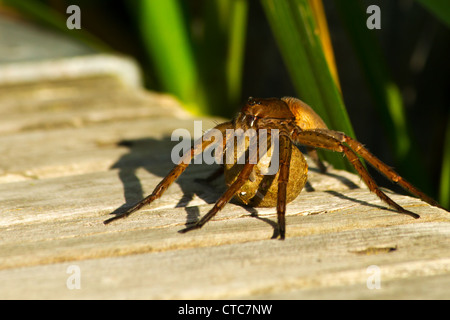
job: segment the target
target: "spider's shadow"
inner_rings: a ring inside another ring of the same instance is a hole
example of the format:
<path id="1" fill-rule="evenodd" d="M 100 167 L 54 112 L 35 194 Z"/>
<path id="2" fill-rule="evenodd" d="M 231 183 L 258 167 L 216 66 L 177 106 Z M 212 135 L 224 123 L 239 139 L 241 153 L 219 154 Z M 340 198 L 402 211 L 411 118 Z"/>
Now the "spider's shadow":
<path id="1" fill-rule="evenodd" d="M 137 202 L 148 196 L 144 192 L 141 182 L 137 175 L 137 169 L 142 168 L 151 173 L 162 178 L 165 177 L 174 165 L 170 158 L 171 150 L 176 143 L 166 137 L 162 139 L 142 138 L 144 139 L 123 140 L 117 145 L 129 148 L 129 152 L 123 155 L 110 169 L 119 169 L 119 177 L 122 182 L 124 191 L 125 203 L 113 211 L 110 215 L 116 215 L 125 211 Z M 189 206 L 190 201 L 197 196 L 209 204 L 215 203 L 226 188 L 225 184 L 220 181 L 206 182 L 201 179 L 184 178 L 182 174 L 176 182 L 181 188 L 183 195 L 175 207 L 184 207 L 187 213 L 186 224 L 189 224 L 200 219 L 200 213 L 197 206 Z M 246 210 L 254 217 L 267 223 L 273 228 L 274 232 L 272 238 L 278 237 L 278 228 L 276 222 L 266 218 L 259 217 L 257 209 L 250 206 L 241 206 Z M 330 175 L 346 184 L 351 189 L 360 188 L 355 184 L 344 177 L 339 176 L 326 172 L 321 174 Z M 308 181 L 304 191 L 309 192 L 315 191 L 313 187 Z M 344 197 L 342 194 L 330 191 L 329 193 L 335 196 Z M 320 172 L 317 168 L 310 168 L 310 170 Z M 211 173 L 208 168 L 209 174 L 205 174 L 205 179 Z M 165 161 L 169 165 L 161 166 Z M 375 206 L 365 202 L 364 205 Z M 186 170 L 187 171 L 194 166 L 189 166 Z M 364 202 L 352 199 L 348 199 L 359 202 Z M 209 188 L 204 188 L 206 183 Z"/>
<path id="2" fill-rule="evenodd" d="M 141 168 L 154 175 L 158 176 L 162 179 L 167 175 L 174 165 L 170 157 L 171 151 L 177 142 L 174 142 L 168 137 L 160 139 L 147 138 L 124 140 L 117 144 L 122 147 L 126 147 L 130 150 L 120 158 L 117 162 L 112 165 L 110 169 L 119 169 L 118 175 L 123 185 L 125 203 L 109 214 L 113 215 L 119 215 L 147 196 L 144 192 L 141 182 L 137 174 L 137 170 Z M 226 189 L 224 182 L 219 179 L 212 181 L 205 181 L 213 171 L 208 168 L 208 173 L 203 177 L 194 179 L 190 178 L 186 178 L 182 175 L 175 181 L 182 190 L 183 195 L 176 205 L 176 207 L 184 207 L 187 213 L 186 221 L 186 225 L 190 224 L 200 219 L 200 213 L 197 206 L 189 206 L 190 201 L 197 196 L 207 203 L 211 204 L 215 203 L 220 196 Z M 252 216 L 267 223 L 273 227 L 274 232 L 272 238 L 277 238 L 278 234 L 278 228 L 276 222 L 266 218 L 258 217 L 258 211 L 254 207 L 242 205 L 233 199 L 229 202 L 231 202 L 242 206 Z M 193 166 L 189 166 L 185 172 L 193 168 Z M 167 166 L 160 165 L 166 162 Z M 201 166 L 207 166 L 202 163 Z"/>
<path id="3" fill-rule="evenodd" d="M 154 175 L 164 178 L 174 166 L 171 157 L 171 151 L 173 147 L 177 142 L 174 142 L 168 137 L 160 139 L 155 139 L 149 138 L 125 140 L 118 143 L 119 146 L 128 148 L 130 151 L 123 155 L 117 162 L 112 165 L 110 169 L 118 169 L 118 174 L 123 186 L 125 203 L 113 211 L 110 215 L 118 215 L 125 211 L 148 195 L 144 193 L 143 187 L 136 171 L 141 168 Z M 176 182 L 182 190 L 183 195 L 175 207 L 184 207 L 187 213 L 186 224 L 196 221 L 200 218 L 200 213 L 197 206 L 189 206 L 190 201 L 196 196 L 210 204 L 215 202 L 219 196 L 217 193 L 225 190 L 225 185 L 221 186 L 220 181 L 214 183 L 213 189 L 207 188 L 196 180 L 189 178 L 185 178 L 182 174 Z M 186 170 L 187 173 L 194 166 L 190 166 Z M 160 163 L 167 163 L 167 166 L 163 165 Z M 209 191 L 214 189 L 214 192 Z M 207 166 L 203 164 L 200 166 Z"/>

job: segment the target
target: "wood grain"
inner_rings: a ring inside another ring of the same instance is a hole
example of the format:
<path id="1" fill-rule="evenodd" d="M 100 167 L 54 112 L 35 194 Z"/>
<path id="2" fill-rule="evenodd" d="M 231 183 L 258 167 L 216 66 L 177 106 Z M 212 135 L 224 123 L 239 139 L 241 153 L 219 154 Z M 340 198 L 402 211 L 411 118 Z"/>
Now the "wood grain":
<path id="1" fill-rule="evenodd" d="M 125 86 L 113 78 L 97 78 L 0 87 L 0 104 L 0 299 L 224 299 L 446 299 L 450 298 L 450 214 L 412 197 L 387 192 L 399 204 L 422 216 L 418 221 L 390 210 L 362 184 L 358 176 L 331 168 L 326 175 L 320 174 L 308 158 L 310 167 L 308 184 L 299 197 L 287 206 L 287 237 L 286 241 L 270 240 L 276 229 L 276 208 L 250 208 L 230 203 L 202 229 L 185 234 L 177 233 L 188 222 L 195 221 L 207 212 L 225 189 L 223 179 L 207 184 L 197 181 L 215 170 L 212 166 L 192 165 L 159 201 L 127 218 L 106 226 L 102 223 L 114 212 L 120 210 L 147 195 L 171 168 L 170 151 L 176 142 L 169 138 L 175 128 L 185 128 L 193 132 L 193 117 L 187 115 L 174 99 Z M 368 266 L 379 266 L 381 289 L 368 289 Z M 79 267 L 81 289 L 68 289 L 68 266 Z M 212 127 L 223 119 L 203 119 L 204 130 Z"/>

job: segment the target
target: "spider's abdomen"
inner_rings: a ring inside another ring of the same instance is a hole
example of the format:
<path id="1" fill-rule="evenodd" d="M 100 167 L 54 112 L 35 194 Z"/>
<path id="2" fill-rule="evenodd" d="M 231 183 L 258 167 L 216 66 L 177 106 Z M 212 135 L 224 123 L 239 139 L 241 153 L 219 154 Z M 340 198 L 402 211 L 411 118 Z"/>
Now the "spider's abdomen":
<path id="1" fill-rule="evenodd" d="M 235 195 L 234 198 L 241 203 L 255 207 L 277 207 L 279 169 L 274 175 L 264 175 L 260 172 L 266 172 L 270 165 L 271 156 L 267 155 L 260 159 L 259 163 L 254 168 L 250 177 Z M 287 186 L 286 198 L 287 204 L 295 199 L 300 193 L 306 183 L 308 167 L 304 157 L 297 147 L 292 146 L 292 151 L 290 164 L 289 179 Z M 243 168 L 244 164 L 225 164 L 224 167 L 225 180 L 228 187 L 234 182 Z"/>
<path id="2" fill-rule="evenodd" d="M 290 111 L 294 114 L 295 118 L 295 122 L 297 126 L 304 130 L 317 129 L 327 129 L 326 125 L 319 115 L 308 105 L 304 102 L 296 98 L 290 97 L 284 97 L 280 100 L 283 100 L 289 107 Z"/>

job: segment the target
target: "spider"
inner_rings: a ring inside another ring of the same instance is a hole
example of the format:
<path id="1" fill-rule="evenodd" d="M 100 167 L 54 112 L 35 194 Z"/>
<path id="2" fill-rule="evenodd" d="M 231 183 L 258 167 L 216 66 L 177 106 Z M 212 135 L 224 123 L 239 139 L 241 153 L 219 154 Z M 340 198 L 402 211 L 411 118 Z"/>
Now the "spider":
<path id="1" fill-rule="evenodd" d="M 227 129 L 253 129 L 257 132 L 262 129 L 271 130 L 278 129 L 279 149 L 279 167 L 276 174 L 271 176 L 261 174 L 254 154 L 249 156 L 242 165 L 226 164 L 222 167 L 228 187 L 209 212 L 195 223 L 181 230 L 182 233 L 200 228 L 212 218 L 234 197 L 244 204 L 255 206 L 269 206 L 276 207 L 277 212 L 278 234 L 281 240 L 285 239 L 286 228 L 285 216 L 287 203 L 295 199 L 306 183 L 308 167 L 304 158 L 297 145 L 304 146 L 323 172 L 325 168 L 317 156 L 316 148 L 324 149 L 343 153 L 368 187 L 370 191 L 375 193 L 380 199 L 400 213 L 405 214 L 417 219 L 419 215 L 403 208 L 386 195 L 377 185 L 364 166 L 358 156 L 361 157 L 390 180 L 398 184 L 405 190 L 432 205 L 444 209 L 434 200 L 419 190 L 372 154 L 359 142 L 341 132 L 328 129 L 323 120 L 315 113 L 311 107 L 299 99 L 290 97 L 276 98 L 250 98 L 232 121 L 222 123 L 213 128 L 220 131 L 224 137 L 221 156 L 225 156 L 227 149 L 226 143 L 231 138 L 227 134 Z M 114 220 L 128 216 L 134 212 L 160 198 L 166 189 L 184 172 L 192 158 L 201 153 L 214 141 L 207 131 L 195 146 L 183 155 L 179 162 L 157 186 L 151 194 L 125 211 L 105 221 L 105 225 Z M 268 142 L 272 137 L 272 133 L 266 137 Z M 211 178 L 218 177 L 216 172 Z M 251 140 L 247 145 L 255 142 Z"/>

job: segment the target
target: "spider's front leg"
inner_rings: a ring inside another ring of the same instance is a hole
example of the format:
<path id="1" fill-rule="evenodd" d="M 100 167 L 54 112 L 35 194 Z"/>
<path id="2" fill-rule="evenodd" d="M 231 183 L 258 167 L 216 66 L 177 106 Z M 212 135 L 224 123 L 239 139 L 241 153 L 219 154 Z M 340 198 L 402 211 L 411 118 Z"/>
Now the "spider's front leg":
<path id="1" fill-rule="evenodd" d="M 350 162 L 358 172 L 365 183 L 369 188 L 373 192 L 382 200 L 399 212 L 409 215 L 415 218 L 419 218 L 420 216 L 412 212 L 405 209 L 399 205 L 380 190 L 376 183 L 362 164 L 357 155 L 358 154 L 371 165 L 392 181 L 397 183 L 404 189 L 417 196 L 427 203 L 437 207 L 442 208 L 436 201 L 426 195 L 400 176 L 394 171 L 371 153 L 360 143 L 340 132 L 326 129 L 304 130 L 294 130 L 293 137 L 294 141 L 304 145 L 321 148 L 344 153 Z"/>
<path id="2" fill-rule="evenodd" d="M 210 134 L 213 131 L 208 131 L 197 141 L 192 148 L 183 155 L 179 162 L 169 173 L 156 187 L 150 195 L 135 204 L 127 210 L 115 216 L 104 221 L 105 225 L 115 220 L 126 217 L 148 204 L 161 197 L 164 192 L 185 170 L 189 165 L 191 159 L 204 151 L 206 147 L 213 143 Z M 225 136 L 226 129 L 229 129 L 233 127 L 231 122 L 226 122 L 221 124 L 220 124 L 214 128 L 220 131 Z"/>
<path id="3" fill-rule="evenodd" d="M 255 165 L 247 162 L 238 177 L 234 182 L 225 192 L 219 199 L 214 206 L 209 212 L 193 225 L 179 231 L 180 233 L 184 233 L 192 230 L 201 228 L 205 224 L 219 212 L 231 199 L 234 195 L 242 186 L 248 179 Z"/>
<path id="4" fill-rule="evenodd" d="M 289 137 L 282 133 L 280 136 L 279 153 L 280 172 L 278 179 L 278 187 L 277 210 L 277 216 L 279 232 L 280 239 L 283 240 L 285 239 L 285 224 L 286 226 L 285 218 L 287 199 L 287 186 L 289 178 L 289 166 L 291 158 L 292 148 L 293 146 L 291 142 Z"/>
<path id="5" fill-rule="evenodd" d="M 210 211 L 198 221 L 193 225 L 179 231 L 180 233 L 184 233 L 192 230 L 201 228 L 205 224 L 219 212 L 231 199 L 241 188 L 245 184 L 253 170 L 254 167 L 257 162 L 257 152 L 249 152 L 249 156 L 242 170 L 236 179 L 232 184 L 218 200 Z M 256 136 L 249 142 L 255 144 Z M 224 140 L 228 140 L 228 135 L 227 139 Z"/>

